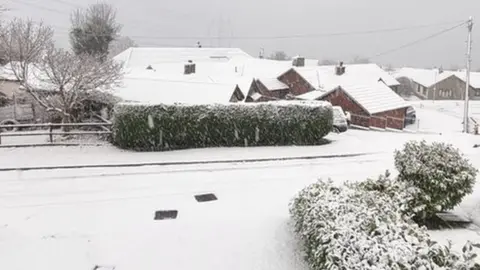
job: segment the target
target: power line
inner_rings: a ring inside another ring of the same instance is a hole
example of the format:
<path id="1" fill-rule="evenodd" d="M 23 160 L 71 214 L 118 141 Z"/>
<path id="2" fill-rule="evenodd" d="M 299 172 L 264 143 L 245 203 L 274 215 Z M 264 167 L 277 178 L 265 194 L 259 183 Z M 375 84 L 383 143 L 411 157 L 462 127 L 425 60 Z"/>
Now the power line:
<path id="1" fill-rule="evenodd" d="M 66 13 L 61 11 L 60 10 L 47 7 L 34 3 L 21 0 L 15 0 L 15 2 L 25 5 L 35 7 L 44 10 L 56 13 L 62 14 L 62 15 Z"/>
<path id="2" fill-rule="evenodd" d="M 341 36 L 360 35 L 364 35 L 380 33 L 389 33 L 401 31 L 411 30 L 424 28 L 443 25 L 447 24 L 458 23 L 460 21 L 449 22 L 445 22 L 432 24 L 428 24 L 412 26 L 396 28 L 388 28 L 372 30 L 343 32 L 329 33 L 305 34 L 288 35 L 280 36 L 232 36 L 228 39 L 241 40 L 257 40 L 280 39 L 305 38 L 315 38 L 328 37 Z M 174 40 L 201 40 L 216 39 L 223 38 L 220 36 L 215 37 L 211 36 L 186 36 L 182 37 L 166 36 L 138 36 L 132 35 L 131 38 L 135 38 L 159 40 L 165 39 Z M 93 34 L 97 36 L 101 36 L 101 34 Z M 462 25 L 466 22 L 462 21 Z"/>
<path id="3" fill-rule="evenodd" d="M 468 22 L 463 21 L 462 23 L 435 33 L 421 39 L 416 40 L 405 44 L 396 48 L 391 49 L 377 54 L 369 58 L 369 59 L 382 56 L 391 53 L 398 51 L 403 49 L 417 44 L 427 40 L 431 39 L 455 29 L 466 24 Z"/>

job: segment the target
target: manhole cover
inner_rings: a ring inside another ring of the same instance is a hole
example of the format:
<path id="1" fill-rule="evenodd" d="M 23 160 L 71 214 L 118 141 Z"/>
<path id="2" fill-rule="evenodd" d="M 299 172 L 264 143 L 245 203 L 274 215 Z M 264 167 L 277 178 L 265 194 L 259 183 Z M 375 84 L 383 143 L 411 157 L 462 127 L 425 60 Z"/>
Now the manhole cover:
<path id="1" fill-rule="evenodd" d="M 195 199 L 199 202 L 207 202 L 217 200 L 217 196 L 216 198 L 215 194 L 209 193 L 207 194 L 205 194 L 195 195 Z"/>
<path id="2" fill-rule="evenodd" d="M 157 211 L 156 210 L 154 219 L 157 220 L 174 219 L 176 219 L 178 214 L 178 211 L 176 210 L 163 210 L 161 211 Z"/>
<path id="3" fill-rule="evenodd" d="M 95 265 L 92 270 L 115 270 L 115 266 L 105 266 Z"/>

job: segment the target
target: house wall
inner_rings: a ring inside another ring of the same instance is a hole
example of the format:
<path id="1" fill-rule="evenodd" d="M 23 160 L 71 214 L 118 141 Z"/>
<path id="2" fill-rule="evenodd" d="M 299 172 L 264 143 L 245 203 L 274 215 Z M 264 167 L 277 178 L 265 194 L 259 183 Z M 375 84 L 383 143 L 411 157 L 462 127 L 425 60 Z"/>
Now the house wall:
<path id="1" fill-rule="evenodd" d="M 257 88 L 260 94 L 267 96 L 270 96 L 271 95 L 270 91 L 266 88 L 266 86 L 259 80 L 254 81 L 256 82 Z"/>
<path id="2" fill-rule="evenodd" d="M 274 97 L 280 99 L 286 99 L 286 96 L 290 93 L 290 89 L 277 89 L 279 90 L 270 91 L 272 97 Z"/>
<path id="3" fill-rule="evenodd" d="M 466 84 L 463 80 L 455 76 L 451 76 L 451 77 L 439 82 L 434 86 L 428 87 L 428 99 L 443 100 L 460 100 L 464 99 L 464 96 Z M 475 90 L 470 86 L 469 93 L 472 99 L 475 95 Z"/>
<path id="4" fill-rule="evenodd" d="M 286 95 L 290 92 L 290 89 L 287 88 L 285 89 L 269 90 L 260 80 L 257 80 L 257 88 L 260 92 L 262 95 L 274 98 L 275 99 L 285 99 Z"/>
<path id="5" fill-rule="evenodd" d="M 242 92 L 239 88 L 240 87 L 236 86 L 234 92 L 233 91 L 232 95 L 230 99 L 230 102 L 238 102 L 244 100 L 245 98 Z"/>
<path id="6" fill-rule="evenodd" d="M 338 88 L 329 94 L 323 97 L 322 100 L 330 102 L 333 106 L 340 106 L 346 112 L 350 112 L 351 116 L 351 123 L 355 125 L 366 127 L 370 127 L 370 117 L 368 113 L 357 103 L 352 99 L 340 88 Z"/>
<path id="7" fill-rule="evenodd" d="M 480 88 L 475 88 L 477 89 L 470 90 L 472 91 L 471 95 L 471 99 L 476 100 L 480 100 Z"/>
<path id="8" fill-rule="evenodd" d="M 370 122 L 372 127 L 373 126 L 381 128 L 386 128 L 384 127 L 402 130 L 404 128 L 404 124 L 406 113 L 406 109 L 408 108 L 402 108 L 394 110 L 373 114 Z"/>
<path id="9" fill-rule="evenodd" d="M 434 100 L 463 100 L 465 91 L 466 83 L 462 80 L 456 76 L 452 76 L 448 78 L 439 82 L 435 85 L 427 88 L 413 81 L 412 80 L 409 86 L 408 79 L 403 80 L 397 79 L 401 82 L 404 89 L 411 89 L 412 93 L 416 96 L 422 99 Z M 470 99 L 480 99 L 480 91 L 477 93 L 476 89 L 470 87 L 469 91 L 469 95 Z"/>
<path id="10" fill-rule="evenodd" d="M 20 85 L 20 83 L 15 81 L 10 81 L 0 80 L 0 92 L 4 93 L 8 98 L 13 98 L 13 95 L 18 92 Z"/>
<path id="11" fill-rule="evenodd" d="M 399 92 L 400 85 L 395 85 L 393 86 L 389 86 L 389 88 L 390 88 L 396 93 L 399 95 L 400 95 Z"/>
<path id="12" fill-rule="evenodd" d="M 306 93 L 314 90 L 314 88 L 299 74 L 293 69 L 291 69 L 279 77 L 277 79 L 289 86 L 291 94 L 296 96 L 297 95 L 305 94 Z"/>

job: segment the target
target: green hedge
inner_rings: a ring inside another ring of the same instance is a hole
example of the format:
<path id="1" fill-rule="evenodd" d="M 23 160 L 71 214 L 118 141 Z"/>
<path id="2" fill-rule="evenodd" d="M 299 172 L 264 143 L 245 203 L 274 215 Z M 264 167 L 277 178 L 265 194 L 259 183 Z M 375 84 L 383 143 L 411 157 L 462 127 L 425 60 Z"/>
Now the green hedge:
<path id="1" fill-rule="evenodd" d="M 323 102 L 285 101 L 253 104 L 203 105 L 186 105 L 182 104 L 170 105 L 118 104 L 114 110 L 113 137 L 114 144 L 121 148 L 143 151 L 160 151 L 178 149 L 212 147 L 255 146 L 294 145 L 317 145 L 323 142 L 322 138 L 332 130 L 332 109 L 329 103 Z"/>

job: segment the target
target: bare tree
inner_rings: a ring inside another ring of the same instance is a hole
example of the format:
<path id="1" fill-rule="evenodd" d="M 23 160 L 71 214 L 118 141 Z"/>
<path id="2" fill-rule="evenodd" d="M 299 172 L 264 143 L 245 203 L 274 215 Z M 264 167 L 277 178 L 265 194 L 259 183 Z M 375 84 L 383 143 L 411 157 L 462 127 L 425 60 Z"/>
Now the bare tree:
<path id="1" fill-rule="evenodd" d="M 109 58 L 112 58 L 122 52 L 132 47 L 138 47 L 134 40 L 126 36 L 121 36 L 112 41 L 109 46 Z"/>
<path id="2" fill-rule="evenodd" d="M 53 86 L 56 91 L 54 98 L 45 99 L 49 106 L 62 114 L 63 118 L 63 122 L 70 122 L 74 116 L 72 113 L 83 105 L 96 91 L 107 90 L 112 87 L 118 85 L 121 79 L 120 65 L 115 63 L 111 60 L 101 61 L 96 57 L 86 54 L 77 56 L 65 50 L 52 47 L 47 53 L 43 62 L 43 68 L 45 77 L 42 81 Z"/>
<path id="3" fill-rule="evenodd" d="M 288 60 L 289 58 L 287 54 L 283 51 L 276 51 L 272 53 L 268 58 L 268 59 L 275 60 L 280 60 L 280 61 L 284 60 Z"/>
<path id="4" fill-rule="evenodd" d="M 121 25 L 116 22 L 116 10 L 110 5 L 106 3 L 98 3 L 90 6 L 86 10 L 78 9 L 71 14 L 71 22 L 70 41 L 73 50 L 77 55 L 84 54 L 99 56 L 101 60 L 105 60 L 108 55 L 110 43 L 116 38 L 121 29 Z"/>
<path id="5" fill-rule="evenodd" d="M 48 47 L 52 46 L 52 42 L 53 30 L 49 27 L 41 23 L 37 24 L 30 20 L 13 19 L 1 29 L 0 42 L 0 49 L 6 61 L 10 63 L 11 70 L 24 87 L 41 106 L 48 108 L 47 104 L 45 104 L 36 92 L 30 87 L 28 87 L 28 83 L 33 75 L 32 68 L 41 62 L 44 55 Z"/>
<path id="6" fill-rule="evenodd" d="M 63 122 L 71 122 L 74 118 L 73 112 L 94 92 L 102 89 L 106 89 L 119 83 L 121 78 L 120 66 L 111 60 L 99 61 L 99 56 L 93 56 L 88 54 L 76 55 L 62 49 L 55 48 L 52 42 L 52 31 L 49 27 L 42 24 L 36 24 L 31 21 L 25 21 L 16 19 L 10 23 L 2 34 L 1 45 L 11 63 L 12 71 L 21 83 L 23 89 L 27 92 L 43 107 L 49 112 L 56 112 L 60 114 Z"/>

